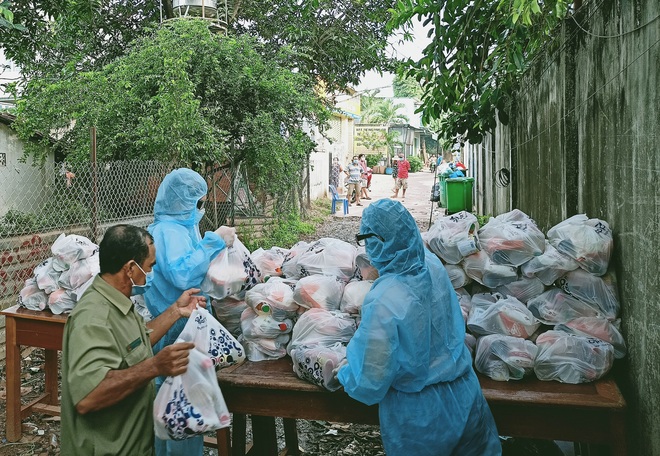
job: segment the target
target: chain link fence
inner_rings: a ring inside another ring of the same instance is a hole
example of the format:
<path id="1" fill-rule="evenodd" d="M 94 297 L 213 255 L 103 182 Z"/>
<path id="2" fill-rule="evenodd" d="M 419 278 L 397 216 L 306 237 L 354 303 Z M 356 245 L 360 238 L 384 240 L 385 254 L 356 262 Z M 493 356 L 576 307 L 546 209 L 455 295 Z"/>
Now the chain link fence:
<path id="1" fill-rule="evenodd" d="M 178 166 L 154 161 L 118 161 L 94 165 L 72 166 L 62 163 L 40 167 L 0 167 L 0 309 L 13 304 L 26 279 L 31 277 L 34 267 L 51 255 L 50 246 L 61 233 L 83 235 L 98 243 L 107 228 L 118 223 L 126 223 L 146 228 L 153 220 L 153 208 L 158 188 L 166 174 Z M 209 189 L 205 217 L 200 224 L 202 231 L 214 229 L 221 225 L 233 225 L 235 217 L 263 217 L 263 204 L 256 200 L 251 190 L 246 172 L 239 166 L 233 167 L 216 165 L 199 172 L 206 178 Z"/>

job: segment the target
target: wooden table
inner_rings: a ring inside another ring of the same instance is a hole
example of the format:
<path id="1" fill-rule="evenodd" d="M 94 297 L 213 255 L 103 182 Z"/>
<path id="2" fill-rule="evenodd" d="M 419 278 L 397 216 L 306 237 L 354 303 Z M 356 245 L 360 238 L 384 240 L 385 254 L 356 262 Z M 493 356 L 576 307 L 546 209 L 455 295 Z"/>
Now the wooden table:
<path id="1" fill-rule="evenodd" d="M 34 412 L 38 412 L 50 415 L 59 415 L 60 411 L 58 395 L 58 368 L 57 351 L 61 350 L 64 326 L 67 319 L 67 315 L 55 315 L 48 311 L 33 311 L 17 306 L 13 306 L 1 312 L 6 318 L 6 328 L 6 437 L 9 442 L 18 441 L 21 437 L 21 420 Z M 26 346 L 45 348 L 45 392 L 41 395 L 26 405 L 21 405 L 21 354 L 21 345 Z"/>
<path id="2" fill-rule="evenodd" d="M 481 386 L 495 419 L 499 434 L 516 437 L 607 444 L 611 447 L 613 456 L 626 456 L 625 423 L 625 402 L 614 380 L 607 378 L 594 383 L 574 385 L 540 381 L 534 378 L 508 382 L 498 382 L 479 375 Z M 295 433 L 295 419 L 320 420 L 369 424 L 378 424 L 378 406 L 367 406 L 352 399 L 342 391 L 332 393 L 297 378 L 293 372 L 291 359 L 287 357 L 276 361 L 249 362 L 220 370 L 218 374 L 219 382 L 229 409 L 234 415 L 232 455 L 245 455 L 245 415 L 252 414 L 254 443 L 258 448 L 257 454 L 277 455 L 274 424 L 262 417 L 284 417 L 287 449 L 293 450 L 288 454 L 297 454 L 297 437 Z M 254 414 L 258 417 L 256 427 Z"/>

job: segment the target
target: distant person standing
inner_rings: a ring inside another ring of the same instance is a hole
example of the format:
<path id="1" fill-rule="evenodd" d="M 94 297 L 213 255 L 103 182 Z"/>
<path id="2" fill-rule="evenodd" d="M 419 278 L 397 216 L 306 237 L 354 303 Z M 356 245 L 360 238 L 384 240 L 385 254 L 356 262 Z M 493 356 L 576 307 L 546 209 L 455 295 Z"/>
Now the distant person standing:
<path id="1" fill-rule="evenodd" d="M 394 181 L 394 186 L 392 190 L 393 192 L 396 191 L 396 181 L 398 173 L 398 164 L 399 158 L 400 157 L 396 156 L 392 158 L 392 177 Z"/>
<path id="2" fill-rule="evenodd" d="M 334 157 L 331 169 L 330 182 L 336 189 L 340 189 L 340 176 L 343 169 L 339 161 L 338 157 Z"/>
<path id="3" fill-rule="evenodd" d="M 392 198 L 397 198 L 399 190 L 402 189 L 402 199 L 405 198 L 406 191 L 408 186 L 408 177 L 410 168 L 410 164 L 404 156 L 402 152 L 399 153 L 398 168 L 397 177 L 395 182 L 395 186 L 394 195 L 392 195 Z"/>
<path id="4" fill-rule="evenodd" d="M 346 172 L 348 175 L 348 183 L 347 196 L 350 200 L 354 190 L 355 192 L 355 202 L 357 206 L 362 206 L 361 201 L 361 188 L 362 168 L 359 164 L 357 157 L 354 157 L 352 162 L 348 166 Z"/>

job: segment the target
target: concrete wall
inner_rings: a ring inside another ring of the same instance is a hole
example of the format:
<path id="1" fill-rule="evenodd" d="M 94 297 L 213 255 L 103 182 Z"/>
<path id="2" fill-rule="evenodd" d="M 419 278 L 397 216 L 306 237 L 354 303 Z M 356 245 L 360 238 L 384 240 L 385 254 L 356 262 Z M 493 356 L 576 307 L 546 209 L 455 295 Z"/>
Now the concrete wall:
<path id="1" fill-rule="evenodd" d="M 615 250 L 610 264 L 617 276 L 621 305 L 622 330 L 630 353 L 615 365 L 614 374 L 619 382 L 629 407 L 627 424 L 629 454 L 645 456 L 660 455 L 660 289 L 660 91 L 660 2 L 644 0 L 605 0 L 601 2 L 586 2 L 576 16 L 567 20 L 544 55 L 526 75 L 517 94 L 510 128 L 499 127 L 495 133 L 495 162 L 505 163 L 509 159 L 512 172 L 511 204 L 532 216 L 544 231 L 569 216 L 579 213 L 606 220 L 614 231 Z M 506 211 L 497 194 L 488 193 L 493 183 L 483 183 L 483 195 L 492 201 L 483 203 L 484 211 L 493 206 L 495 215 Z M 478 155 L 482 179 L 494 179 L 487 157 Z"/>

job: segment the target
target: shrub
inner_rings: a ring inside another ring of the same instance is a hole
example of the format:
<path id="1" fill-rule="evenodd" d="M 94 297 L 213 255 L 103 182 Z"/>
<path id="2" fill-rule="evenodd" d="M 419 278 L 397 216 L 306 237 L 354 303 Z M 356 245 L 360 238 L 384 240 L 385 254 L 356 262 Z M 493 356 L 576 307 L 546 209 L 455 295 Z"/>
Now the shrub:
<path id="1" fill-rule="evenodd" d="M 420 157 L 415 156 L 411 156 L 407 158 L 409 162 L 411 166 L 410 172 L 417 172 L 422 170 L 424 165 L 423 162 Z"/>
<path id="2" fill-rule="evenodd" d="M 378 165 L 378 162 L 383 158 L 379 155 L 370 154 L 365 156 L 366 158 L 367 166 L 371 168 L 372 168 Z"/>

